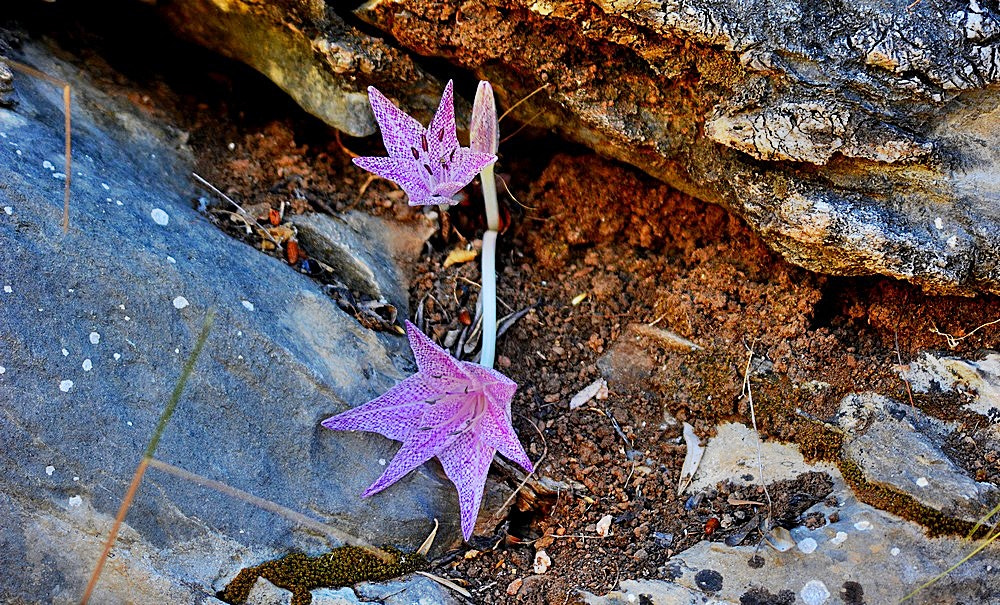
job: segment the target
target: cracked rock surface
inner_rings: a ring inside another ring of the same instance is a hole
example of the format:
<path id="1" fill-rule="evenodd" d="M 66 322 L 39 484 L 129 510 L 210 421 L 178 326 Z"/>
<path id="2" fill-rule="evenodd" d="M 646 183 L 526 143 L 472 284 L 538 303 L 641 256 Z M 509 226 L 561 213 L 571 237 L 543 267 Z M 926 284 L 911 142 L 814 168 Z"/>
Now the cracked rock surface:
<path id="1" fill-rule="evenodd" d="M 968 294 L 978 291 L 1000 292 L 1000 218 L 998 57 L 1000 22 L 993 6 L 973 0 L 841 4 L 817 0 L 802 3 L 724 0 L 478 0 L 429 3 L 418 0 L 370 0 L 356 14 L 387 33 L 385 41 L 360 33 L 320 0 L 253 3 L 237 0 L 171 0 L 160 8 L 180 33 L 258 68 L 326 122 L 356 136 L 373 133 L 374 125 L 343 108 L 364 106 L 363 86 L 374 83 L 421 117 L 427 116 L 439 87 L 406 54 L 441 57 L 491 80 L 507 107 L 542 85 L 546 89 L 520 105 L 513 115 L 634 165 L 684 191 L 734 210 L 787 259 L 812 270 L 837 275 L 883 274 L 914 282 L 931 291 Z"/>

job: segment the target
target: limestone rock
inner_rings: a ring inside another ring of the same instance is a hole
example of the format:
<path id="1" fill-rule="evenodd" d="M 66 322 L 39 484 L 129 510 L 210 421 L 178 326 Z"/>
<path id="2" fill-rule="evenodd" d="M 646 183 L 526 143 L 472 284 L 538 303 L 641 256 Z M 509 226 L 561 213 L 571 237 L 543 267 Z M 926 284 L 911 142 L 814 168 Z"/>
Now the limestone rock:
<path id="1" fill-rule="evenodd" d="M 875 394 L 863 393 L 848 395 L 841 403 L 838 420 L 845 433 L 842 456 L 860 469 L 867 481 L 887 486 L 896 491 L 909 495 L 922 504 L 954 518 L 975 522 L 995 505 L 1000 493 L 996 485 L 976 481 L 949 458 L 941 446 L 951 431 L 944 423 L 906 405 Z"/>
<path id="2" fill-rule="evenodd" d="M 292 605 L 292 600 L 293 594 L 287 590 L 276 586 L 269 581 L 263 578 L 258 578 L 251 590 L 245 605 Z"/>
<path id="3" fill-rule="evenodd" d="M 514 115 L 631 164 L 695 196 L 731 208 L 788 260 L 815 271 L 841 275 L 883 274 L 912 281 L 930 290 L 955 293 L 1000 292 L 1000 223 L 995 207 L 1000 199 L 1000 110 L 999 15 L 995 7 L 975 0 L 956 0 L 946 4 L 797 2 L 668 0 L 662 3 L 643 0 L 487 0 L 429 3 L 418 0 L 370 0 L 357 13 L 416 53 L 446 58 L 491 80 L 507 107 L 542 85 L 547 88 L 518 107 Z"/>
<path id="4" fill-rule="evenodd" d="M 79 68 L 59 61 L 39 45 L 27 40 L 18 59 L 73 83 L 74 152 L 71 222 L 67 235 L 61 229 L 63 178 L 63 114 L 60 90 L 43 80 L 18 78 L 18 106 L 0 110 L 0 430 L 0 570 L 0 602 L 78 602 L 121 501 L 209 309 L 217 310 L 215 325 L 155 455 L 163 461 L 268 500 L 375 543 L 415 549 L 439 518 L 438 548 L 457 543 L 459 518 L 454 487 L 428 464 L 382 494 L 362 501 L 358 495 L 379 476 L 399 445 L 377 435 L 327 431 L 318 425 L 323 418 L 370 399 L 409 373 L 414 365 L 404 338 L 365 330 L 307 277 L 221 232 L 191 207 L 196 194 L 183 134 L 119 97 L 102 94 Z M 279 557 L 294 549 L 317 554 L 335 545 L 314 531 L 228 495 L 150 467 L 145 476 L 92 602 L 111 605 L 136 602 L 202 603 L 244 567 Z M 390 280 L 388 263 L 369 266 L 377 280 Z"/>
<path id="5" fill-rule="evenodd" d="M 642 602 L 651 605 L 765 603 L 804 603 L 810 605 L 841 603 L 897 603 L 907 594 L 968 554 L 975 545 L 956 537 L 928 539 L 922 527 L 857 501 L 837 470 L 825 467 L 813 468 L 827 473 L 833 478 L 834 496 L 808 509 L 802 516 L 821 514 L 827 523 L 812 530 L 802 525 L 789 530 L 794 546 L 781 553 L 767 546 L 757 551 L 756 544 L 731 547 L 724 543 L 704 541 L 672 558 L 656 578 L 623 580 L 617 589 L 604 596 L 582 594 L 587 605 L 623 605 Z M 1000 592 L 1000 579 L 991 571 L 1000 566 L 1000 559 L 994 549 L 986 549 L 932 586 L 917 594 L 911 601 L 917 604 L 953 605 L 993 601 Z M 798 450 L 789 446 L 774 446 L 765 469 L 775 469 L 784 453 L 789 460 L 802 460 Z M 724 474 L 708 459 L 701 464 L 714 474 Z M 729 479 L 737 479 L 743 469 L 733 468 Z"/>

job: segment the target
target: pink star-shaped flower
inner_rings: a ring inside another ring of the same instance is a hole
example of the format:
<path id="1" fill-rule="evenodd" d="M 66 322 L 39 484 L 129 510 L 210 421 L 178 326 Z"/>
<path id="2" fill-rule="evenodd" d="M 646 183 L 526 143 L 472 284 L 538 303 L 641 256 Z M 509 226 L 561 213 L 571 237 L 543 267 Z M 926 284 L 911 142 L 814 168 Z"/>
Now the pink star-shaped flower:
<path id="1" fill-rule="evenodd" d="M 494 154 L 476 152 L 460 146 L 457 140 L 453 101 L 453 82 L 448 81 L 434 118 L 426 129 L 417 121 L 394 105 L 374 87 L 368 88 L 371 107 L 380 128 L 389 157 L 359 157 L 352 160 L 357 166 L 397 183 L 408 194 L 410 206 L 458 203 L 451 197 L 471 182 L 483 167 L 497 160 Z"/>
<path id="2" fill-rule="evenodd" d="M 404 443 L 383 473 L 361 496 L 366 497 L 381 491 L 436 455 L 458 492 L 463 535 L 466 540 L 471 536 L 478 515 L 487 475 L 494 454 L 498 451 L 530 472 L 533 466 L 512 428 L 510 403 L 517 386 L 512 380 L 492 369 L 473 363 L 456 360 L 411 323 L 406 321 L 407 334 L 418 366 L 418 372 L 402 381 L 384 394 L 358 407 L 324 420 L 322 426 L 336 430 L 360 430 L 378 433 Z"/>

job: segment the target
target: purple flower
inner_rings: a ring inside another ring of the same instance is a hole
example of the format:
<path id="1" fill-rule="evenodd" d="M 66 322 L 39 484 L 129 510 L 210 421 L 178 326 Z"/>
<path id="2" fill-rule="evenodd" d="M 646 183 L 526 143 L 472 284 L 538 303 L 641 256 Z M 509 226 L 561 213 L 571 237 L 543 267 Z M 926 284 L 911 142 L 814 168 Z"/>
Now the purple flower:
<path id="1" fill-rule="evenodd" d="M 383 473 L 361 496 L 366 497 L 381 491 L 436 455 L 458 492 L 463 536 L 467 539 L 471 536 L 478 515 L 487 475 L 494 454 L 498 451 L 530 472 L 534 469 L 511 425 L 510 402 L 518 385 L 497 371 L 474 363 L 456 360 L 411 323 L 406 321 L 407 334 L 418 366 L 418 372 L 399 383 L 384 394 L 358 407 L 324 420 L 322 426 L 336 430 L 360 430 L 378 433 L 404 443 Z"/>
<path id="2" fill-rule="evenodd" d="M 434 117 L 426 129 L 415 120 L 394 105 L 374 87 L 368 88 L 371 107 L 380 128 L 389 157 L 357 157 L 352 161 L 360 167 L 397 183 L 408 195 L 410 205 L 455 204 L 452 196 L 472 181 L 482 168 L 498 159 L 492 154 L 476 152 L 458 145 L 453 102 L 453 83 L 449 80 Z"/>
<path id="3" fill-rule="evenodd" d="M 480 81 L 474 100 L 472 114 L 470 122 L 470 148 L 474 151 L 484 153 L 496 154 L 499 146 L 499 127 L 495 101 L 492 86 L 488 81 Z"/>

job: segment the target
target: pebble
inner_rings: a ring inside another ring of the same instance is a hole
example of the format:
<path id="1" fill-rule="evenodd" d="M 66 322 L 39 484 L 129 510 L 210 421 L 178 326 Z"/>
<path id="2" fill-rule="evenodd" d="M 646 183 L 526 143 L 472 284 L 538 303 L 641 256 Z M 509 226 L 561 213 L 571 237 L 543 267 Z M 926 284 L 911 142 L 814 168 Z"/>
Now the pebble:
<path id="1" fill-rule="evenodd" d="M 611 515 L 606 515 L 597 522 L 596 527 L 596 532 L 598 536 L 605 537 L 609 535 L 610 529 L 611 524 L 613 519 Z"/>
<path id="2" fill-rule="evenodd" d="M 537 574 L 542 574 L 546 572 L 551 565 L 551 559 L 543 549 L 536 552 L 533 565 L 533 571 Z"/>
<path id="3" fill-rule="evenodd" d="M 162 226 L 166 226 L 169 222 L 169 216 L 166 212 L 159 208 L 155 208 L 150 213 L 151 217 L 155 223 Z"/>

